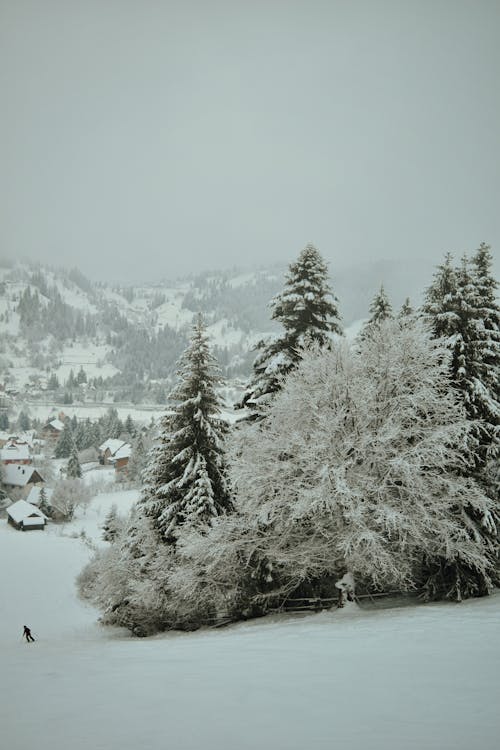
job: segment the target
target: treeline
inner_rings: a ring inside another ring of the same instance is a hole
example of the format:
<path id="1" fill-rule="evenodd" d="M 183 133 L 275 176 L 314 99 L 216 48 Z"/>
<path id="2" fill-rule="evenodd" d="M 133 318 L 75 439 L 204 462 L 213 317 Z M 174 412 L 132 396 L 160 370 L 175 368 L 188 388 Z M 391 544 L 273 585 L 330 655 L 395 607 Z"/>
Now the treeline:
<path id="1" fill-rule="evenodd" d="M 261 344 L 244 402 L 244 418 L 231 429 L 220 421 L 217 389 L 219 374 L 200 318 L 179 364 L 179 379 L 148 462 L 140 501 L 110 547 L 98 553 L 79 577 L 80 592 L 102 610 L 104 622 L 126 626 L 139 635 L 171 628 L 191 628 L 214 621 L 221 613 L 234 620 L 263 614 L 293 596 L 332 596 L 337 581 L 347 574 L 365 591 L 411 590 L 428 599 L 486 596 L 499 581 L 498 557 L 500 417 L 500 309 L 496 300 L 490 248 L 484 244 L 456 267 L 450 255 L 437 270 L 421 310 L 413 311 L 408 300 L 395 316 L 383 287 L 374 296 L 369 320 L 354 343 L 344 341 L 338 308 L 321 255 L 308 245 L 289 270 L 282 293 L 271 301 L 272 317 L 281 326 L 276 337 Z"/>

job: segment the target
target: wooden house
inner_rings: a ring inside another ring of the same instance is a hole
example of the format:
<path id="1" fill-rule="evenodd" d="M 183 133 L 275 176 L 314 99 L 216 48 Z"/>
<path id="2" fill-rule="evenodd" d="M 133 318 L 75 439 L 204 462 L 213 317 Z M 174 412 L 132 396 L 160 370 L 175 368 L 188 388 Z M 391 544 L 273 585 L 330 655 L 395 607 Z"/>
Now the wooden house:
<path id="1" fill-rule="evenodd" d="M 46 524 L 47 518 L 44 513 L 33 505 L 21 499 L 11 505 L 7 509 L 7 519 L 9 524 L 15 528 L 23 531 L 40 529 L 43 530 Z"/>

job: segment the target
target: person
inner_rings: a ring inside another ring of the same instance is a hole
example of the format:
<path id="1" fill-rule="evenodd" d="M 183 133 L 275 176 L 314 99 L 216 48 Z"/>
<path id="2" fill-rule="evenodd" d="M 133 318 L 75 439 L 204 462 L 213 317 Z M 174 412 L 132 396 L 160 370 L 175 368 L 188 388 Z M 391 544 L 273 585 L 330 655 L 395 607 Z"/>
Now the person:
<path id="1" fill-rule="evenodd" d="M 31 633 L 31 631 L 29 627 L 25 625 L 23 626 L 24 628 L 23 635 L 26 639 L 27 642 L 34 642 L 35 640 Z"/>

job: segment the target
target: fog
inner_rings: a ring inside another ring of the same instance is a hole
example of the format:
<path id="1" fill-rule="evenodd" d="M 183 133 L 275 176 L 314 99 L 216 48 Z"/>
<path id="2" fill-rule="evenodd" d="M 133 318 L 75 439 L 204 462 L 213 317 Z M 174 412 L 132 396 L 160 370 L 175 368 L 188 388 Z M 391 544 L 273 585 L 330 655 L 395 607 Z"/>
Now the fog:
<path id="1" fill-rule="evenodd" d="M 133 282 L 182 275 L 203 269 L 292 261 L 307 242 L 314 241 L 333 269 L 389 260 L 438 263 L 445 252 L 473 251 L 483 240 L 500 247 L 500 87 L 499 2 L 344 0 L 281 1 L 53 0 L 0 0 L 0 78 L 2 110 L 0 121 L 0 255 L 77 266 L 91 278 Z"/>

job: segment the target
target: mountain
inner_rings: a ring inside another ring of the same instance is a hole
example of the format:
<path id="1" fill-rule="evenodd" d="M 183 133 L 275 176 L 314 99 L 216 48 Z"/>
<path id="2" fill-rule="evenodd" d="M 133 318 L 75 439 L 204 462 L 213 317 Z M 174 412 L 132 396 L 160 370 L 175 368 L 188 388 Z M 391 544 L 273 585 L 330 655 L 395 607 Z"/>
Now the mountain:
<path id="1" fill-rule="evenodd" d="M 209 272 L 176 281 L 160 281 L 154 284 L 123 287 L 91 282 L 76 269 L 57 269 L 37 264 L 4 262 L 0 262 L 0 381 L 8 391 L 28 394 L 33 397 L 50 392 L 53 399 L 68 403 L 81 399 L 163 403 L 175 374 L 175 365 L 186 344 L 193 316 L 200 311 L 204 314 L 216 355 L 227 379 L 247 379 L 254 357 L 253 348 L 259 339 L 279 329 L 269 316 L 269 300 L 282 289 L 285 267 L 275 266 L 243 272 L 237 269 Z M 361 267 L 333 270 L 332 287 L 339 300 L 345 327 L 350 326 L 366 316 L 371 299 L 383 281 L 396 309 L 408 295 L 418 304 L 421 291 L 431 280 L 432 268 L 418 264 L 377 261 Z"/>

